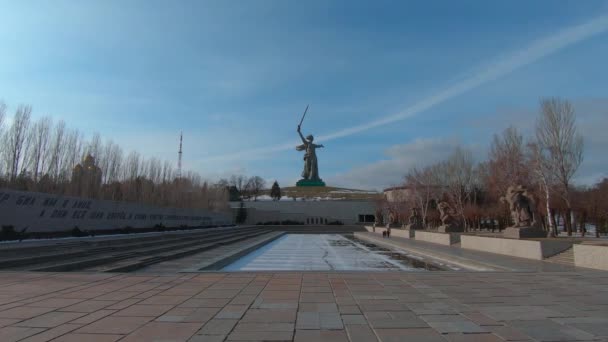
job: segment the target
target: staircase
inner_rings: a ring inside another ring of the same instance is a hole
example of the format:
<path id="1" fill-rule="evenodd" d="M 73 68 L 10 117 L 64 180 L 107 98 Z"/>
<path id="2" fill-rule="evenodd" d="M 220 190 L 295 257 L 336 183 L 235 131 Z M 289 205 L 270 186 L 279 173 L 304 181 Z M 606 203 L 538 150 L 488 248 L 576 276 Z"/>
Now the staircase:
<path id="1" fill-rule="evenodd" d="M 570 248 L 551 257 L 545 259 L 545 261 L 561 264 L 566 265 L 574 266 L 574 254 L 573 247 L 570 247 Z"/>
<path id="2" fill-rule="evenodd" d="M 222 229 L 204 229 L 193 231 L 162 233 L 138 236 L 134 234 L 126 237 L 119 236 L 105 238 L 101 240 L 93 238 L 80 240 L 75 242 L 58 240 L 56 244 L 21 248 L 13 246 L 6 248 L 0 245 L 0 269 L 10 271 L 18 270 L 56 272 L 79 271 L 112 272 L 130 272 L 157 263 L 169 260 L 177 259 L 269 234 L 271 230 L 260 227 L 237 227 Z"/>

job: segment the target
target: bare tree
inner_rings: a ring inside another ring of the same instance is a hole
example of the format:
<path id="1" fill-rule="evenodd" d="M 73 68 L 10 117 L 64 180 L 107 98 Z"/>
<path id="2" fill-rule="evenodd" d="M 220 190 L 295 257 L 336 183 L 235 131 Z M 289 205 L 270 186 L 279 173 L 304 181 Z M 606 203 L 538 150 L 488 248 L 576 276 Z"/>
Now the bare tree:
<path id="1" fill-rule="evenodd" d="M 54 126 L 52 137 L 50 150 L 48 154 L 48 163 L 47 161 L 48 168 L 47 172 L 54 181 L 58 180 L 61 169 L 62 155 L 64 150 L 65 134 L 66 129 L 65 122 L 60 121 Z"/>
<path id="2" fill-rule="evenodd" d="M 245 186 L 247 182 L 247 178 L 245 176 L 241 175 L 232 175 L 230 178 L 230 184 L 231 186 L 235 186 L 239 193 L 243 194 L 245 191 Z"/>
<path id="3" fill-rule="evenodd" d="M 408 172 L 405 178 L 405 183 L 411 190 L 414 202 L 416 203 L 416 206 L 420 208 L 424 227 L 427 227 L 427 218 L 430 205 L 433 201 L 438 199 L 442 190 L 440 184 L 438 177 L 438 168 L 441 166 L 435 165 L 431 165 L 421 169 L 413 166 Z"/>
<path id="4" fill-rule="evenodd" d="M 465 214 L 465 208 L 466 204 L 470 198 L 472 188 L 474 173 L 474 164 L 471 152 L 458 147 L 456 149 L 448 159 L 442 166 L 444 171 L 444 182 L 446 191 L 452 202 L 457 213 L 461 218 L 466 229 L 468 229 L 468 223 Z"/>
<path id="5" fill-rule="evenodd" d="M 518 132 L 516 128 L 511 126 L 503 131 L 501 135 L 495 135 L 490 148 L 487 165 L 487 174 L 486 185 L 495 198 L 499 198 L 505 194 L 509 186 L 519 184 L 525 186 L 529 185 L 530 181 L 530 170 L 526 158 L 523 136 Z"/>
<path id="6" fill-rule="evenodd" d="M 32 152 L 30 155 L 30 163 L 29 161 L 34 182 L 37 182 L 42 171 L 45 170 L 45 166 L 46 156 L 48 152 L 50 143 L 50 134 L 52 123 L 51 117 L 42 117 L 33 125 Z"/>
<path id="7" fill-rule="evenodd" d="M 3 175 L 1 170 L 8 169 L 8 166 L 5 166 L 5 161 L 3 157 L 5 156 L 6 145 L 7 145 L 4 140 L 4 124 L 6 113 L 6 105 L 4 102 L 0 101 L 0 182 L 2 179 Z"/>
<path id="8" fill-rule="evenodd" d="M 9 128 L 5 133 L 4 126 L 6 106 L 0 101 L 0 186 L 26 190 L 35 188 L 39 191 L 60 194 L 71 193 L 75 195 L 96 198 L 136 201 L 154 205 L 195 208 L 209 208 L 215 210 L 227 211 L 228 193 L 226 187 L 210 185 L 197 173 L 190 171 L 183 172 L 183 176 L 175 180 L 175 170 L 169 161 L 162 162 L 155 158 L 146 159 L 134 150 L 124 159 L 121 147 L 109 141 L 104 144 L 99 134 L 96 134 L 87 142 L 80 131 L 67 128 L 62 120 L 53 125 L 50 118 L 44 117 L 31 124 L 31 107 L 21 105 L 17 110 Z M 252 178 L 251 186 L 256 197 L 264 186 L 264 180 L 259 178 Z M 234 181 L 243 190 L 248 179 L 244 176 L 235 176 Z M 90 154 L 95 160 L 86 158 Z"/>
<path id="9" fill-rule="evenodd" d="M 24 144 L 28 135 L 28 128 L 30 123 L 31 111 L 31 107 L 22 105 L 18 107 L 13 119 L 12 125 L 6 135 L 5 143 L 7 144 L 6 149 L 8 172 L 10 181 L 14 181 L 20 170 L 20 164 L 22 161 L 22 156 L 24 149 Z"/>
<path id="10" fill-rule="evenodd" d="M 265 187 L 266 183 L 264 179 L 258 176 L 252 176 L 247 182 L 245 188 L 249 191 L 247 191 L 250 196 L 254 198 L 254 201 L 257 201 L 257 198 Z"/>
<path id="11" fill-rule="evenodd" d="M 541 113 L 536 125 L 536 142 L 538 158 L 548 165 L 543 169 L 550 173 L 556 182 L 556 192 L 566 204 L 566 219 L 565 225 L 569 236 L 572 234 L 571 215 L 572 215 L 571 196 L 572 179 L 582 162 L 584 145 L 582 136 L 577 132 L 575 113 L 573 107 L 568 101 L 557 98 L 541 99 Z"/>

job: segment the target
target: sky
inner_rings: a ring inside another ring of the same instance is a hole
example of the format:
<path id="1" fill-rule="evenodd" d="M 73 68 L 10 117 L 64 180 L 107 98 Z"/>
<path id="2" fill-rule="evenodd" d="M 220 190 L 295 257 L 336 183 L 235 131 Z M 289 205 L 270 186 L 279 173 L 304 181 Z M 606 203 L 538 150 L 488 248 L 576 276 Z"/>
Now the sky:
<path id="1" fill-rule="evenodd" d="M 328 185 L 375 190 L 398 184 L 409 167 L 426 165 L 446 157 L 457 144 L 473 150 L 476 159 L 484 160 L 493 135 L 512 125 L 531 136 L 541 97 L 557 96 L 574 103 L 580 132 L 585 136 L 586 154 L 575 181 L 586 185 L 608 175 L 608 134 L 608 1 L 541 1 L 268 1 L 0 1 L 0 97 L 13 111 L 20 103 L 33 106 L 33 117 L 50 116 L 90 136 L 96 133 L 144 156 L 170 160 L 176 164 L 180 131 L 184 134 L 183 168 L 196 171 L 213 181 L 236 173 L 259 176 L 287 187 L 298 180 L 302 167 L 302 153 L 295 150 L 298 140 L 296 128 L 306 104 L 311 106 L 302 127 L 303 135 L 312 134 L 326 147 L 318 151 L 320 175 Z"/>

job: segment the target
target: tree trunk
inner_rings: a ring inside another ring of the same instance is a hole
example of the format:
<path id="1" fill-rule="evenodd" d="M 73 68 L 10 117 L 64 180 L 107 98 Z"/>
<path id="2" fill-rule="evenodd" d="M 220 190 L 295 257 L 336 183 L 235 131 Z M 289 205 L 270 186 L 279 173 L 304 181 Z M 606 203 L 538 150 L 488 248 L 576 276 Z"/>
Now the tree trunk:
<path id="1" fill-rule="evenodd" d="M 565 212 L 563 216 L 564 224 L 567 231 L 568 236 L 572 236 L 573 230 L 572 232 L 571 212 L 571 208 L 569 207 L 567 207 Z"/>
<path id="2" fill-rule="evenodd" d="M 555 224 L 554 217 L 554 211 L 551 210 L 550 205 L 550 194 L 547 183 L 544 185 L 545 189 L 545 202 L 547 214 L 547 223 L 548 229 L 550 233 L 550 236 L 553 237 L 557 236 L 557 225 Z"/>

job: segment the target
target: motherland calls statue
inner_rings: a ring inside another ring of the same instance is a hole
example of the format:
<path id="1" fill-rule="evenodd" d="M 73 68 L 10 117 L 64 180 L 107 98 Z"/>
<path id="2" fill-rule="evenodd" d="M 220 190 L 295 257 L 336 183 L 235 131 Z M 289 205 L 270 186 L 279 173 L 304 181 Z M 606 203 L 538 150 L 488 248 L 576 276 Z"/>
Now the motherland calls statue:
<path id="1" fill-rule="evenodd" d="M 546 232 L 541 229 L 536 220 L 537 214 L 536 205 L 532 195 L 527 190 L 524 186 L 519 185 L 509 187 L 505 196 L 501 198 L 501 201 L 508 203 L 514 225 L 505 229 L 503 236 L 513 238 L 538 237 L 546 237 Z"/>
<path id="2" fill-rule="evenodd" d="M 296 183 L 297 186 L 326 186 L 319 176 L 317 155 L 316 154 L 316 149 L 325 147 L 321 144 L 317 144 L 313 143 L 314 139 L 313 135 L 309 135 L 305 138 L 301 132 L 301 126 L 307 111 L 308 105 L 297 129 L 297 131 L 302 141 L 301 145 L 296 146 L 296 150 L 301 151 L 305 151 L 304 158 L 304 167 L 301 175 L 302 179 Z"/>
<path id="3" fill-rule="evenodd" d="M 438 229 L 439 232 L 447 233 L 450 232 L 463 232 L 464 230 L 460 222 L 454 218 L 453 214 L 453 210 L 448 202 L 443 201 L 438 203 L 438 208 L 440 213 L 440 217 L 442 224 Z"/>

